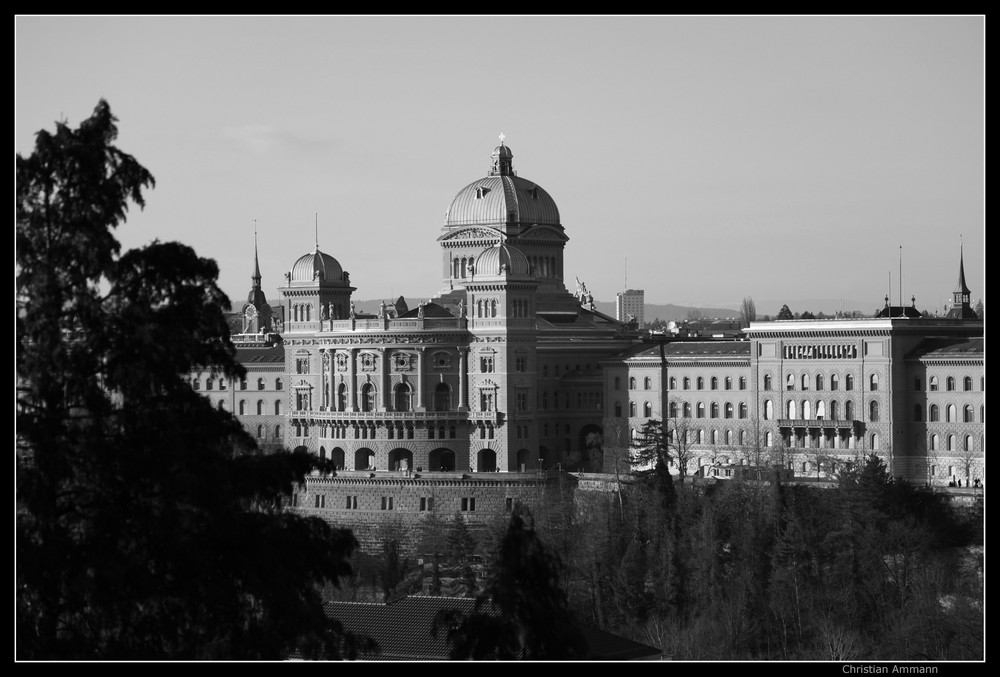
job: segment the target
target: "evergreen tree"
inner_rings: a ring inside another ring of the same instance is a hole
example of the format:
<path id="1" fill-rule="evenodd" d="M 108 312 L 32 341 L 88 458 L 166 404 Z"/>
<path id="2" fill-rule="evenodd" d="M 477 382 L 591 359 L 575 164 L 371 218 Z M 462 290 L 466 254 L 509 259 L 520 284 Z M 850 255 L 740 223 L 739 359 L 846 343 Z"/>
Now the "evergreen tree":
<path id="1" fill-rule="evenodd" d="M 144 207 L 143 191 L 154 186 L 154 177 L 131 156 L 116 148 L 117 122 L 103 99 L 77 130 L 59 122 L 54 133 L 39 131 L 33 155 L 16 158 L 17 427 L 16 440 L 16 656 L 23 659 L 283 659 L 296 649 L 308 656 L 353 655 L 358 647 L 323 613 L 318 588 L 350 572 L 350 557 L 357 544 L 351 533 L 281 510 L 283 500 L 311 468 L 312 458 L 304 453 L 263 455 L 235 418 L 192 390 L 186 375 L 203 368 L 236 380 L 246 372 L 236 361 L 223 313 L 230 302 L 216 285 L 217 266 L 180 243 L 157 243 L 122 254 L 112 231 L 124 221 L 130 203 Z"/>
<path id="2" fill-rule="evenodd" d="M 461 512 L 457 510 L 447 537 L 449 553 L 452 563 L 459 567 L 461 582 L 463 590 L 463 596 L 472 597 L 476 594 L 476 574 L 472 564 L 472 558 L 475 552 L 476 540 L 469 528 Z"/>
<path id="3" fill-rule="evenodd" d="M 790 320 L 795 318 L 792 312 L 789 308 L 787 304 L 786 304 L 781 307 L 776 317 L 777 320 Z"/>
<path id="4" fill-rule="evenodd" d="M 548 660 L 580 659 L 586 655 L 586 642 L 569 608 L 566 594 L 560 584 L 561 562 L 541 542 L 533 529 L 527 528 L 519 510 L 515 510 L 501 544 L 496 569 L 484 589 L 476 598 L 474 609 L 469 615 L 453 610 L 442 611 L 436 616 L 432 632 L 435 636 L 444 629 L 451 648 L 451 659 Z"/>

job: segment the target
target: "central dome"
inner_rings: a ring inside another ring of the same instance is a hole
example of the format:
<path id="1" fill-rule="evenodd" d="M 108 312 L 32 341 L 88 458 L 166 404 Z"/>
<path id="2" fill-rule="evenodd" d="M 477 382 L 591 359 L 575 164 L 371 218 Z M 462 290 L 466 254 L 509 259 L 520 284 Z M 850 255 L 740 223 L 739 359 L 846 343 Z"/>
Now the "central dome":
<path id="1" fill-rule="evenodd" d="M 460 226 L 491 225 L 495 226 L 520 224 L 524 225 L 543 224 L 560 226 L 559 213 L 555 202 L 547 192 L 535 183 L 514 175 L 511 160 L 513 155 L 508 146 L 502 144 L 495 148 L 492 155 L 493 163 L 490 175 L 469 184 L 462 189 L 451 202 L 446 215 L 446 227 Z"/>

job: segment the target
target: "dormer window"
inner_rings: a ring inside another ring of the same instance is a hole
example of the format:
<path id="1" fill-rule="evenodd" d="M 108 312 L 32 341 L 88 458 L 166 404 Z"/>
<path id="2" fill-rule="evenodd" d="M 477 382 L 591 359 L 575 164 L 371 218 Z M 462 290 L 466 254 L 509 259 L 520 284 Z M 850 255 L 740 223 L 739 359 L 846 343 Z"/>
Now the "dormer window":
<path id="1" fill-rule="evenodd" d="M 537 186 L 531 188 L 530 195 L 531 199 L 536 200 L 538 199 L 538 191 Z"/>
<path id="2" fill-rule="evenodd" d="M 490 188 L 480 186 L 476 188 L 476 199 L 482 199 L 490 192 Z"/>

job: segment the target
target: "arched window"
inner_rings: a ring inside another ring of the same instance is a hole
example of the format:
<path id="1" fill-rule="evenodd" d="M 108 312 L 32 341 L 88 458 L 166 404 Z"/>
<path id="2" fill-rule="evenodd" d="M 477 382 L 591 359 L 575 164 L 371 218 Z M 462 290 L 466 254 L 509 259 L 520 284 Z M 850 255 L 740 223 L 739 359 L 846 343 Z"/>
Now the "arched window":
<path id="1" fill-rule="evenodd" d="M 275 379 L 275 390 L 280 391 L 283 389 L 283 381 L 281 377 L 279 377 Z"/>
<path id="2" fill-rule="evenodd" d="M 786 380 L 786 390 L 794 390 L 795 384 L 794 376 L 792 374 L 788 374 Z"/>
<path id="3" fill-rule="evenodd" d="M 206 390 L 213 390 L 214 384 L 214 380 L 211 378 L 207 378 L 206 381 Z"/>
<path id="4" fill-rule="evenodd" d="M 939 391 L 939 382 L 937 376 L 931 376 L 928 380 L 929 387 L 930 391 Z"/>
<path id="5" fill-rule="evenodd" d="M 238 409 L 239 415 L 245 415 L 246 413 L 246 401 L 244 400 L 240 400 Z"/>
<path id="6" fill-rule="evenodd" d="M 845 377 L 845 390 L 850 391 L 854 390 L 854 379 L 852 374 L 847 374 Z"/>
<path id="7" fill-rule="evenodd" d="M 738 408 L 738 414 L 740 419 L 746 419 L 748 410 L 747 407 L 747 403 L 741 402 Z"/>
<path id="8" fill-rule="evenodd" d="M 854 420 L 854 407 L 853 402 L 849 400 L 850 401 L 845 402 L 845 420 L 852 421 Z"/>
<path id="9" fill-rule="evenodd" d="M 726 390 L 731 390 L 732 388 L 732 378 L 728 376 L 724 378 L 724 386 Z"/>
<path id="10" fill-rule="evenodd" d="M 218 405 L 218 409 L 221 410 L 226 410 L 226 404 L 225 400 L 219 400 Z"/>
<path id="11" fill-rule="evenodd" d="M 837 374 L 832 374 L 830 378 L 830 390 L 838 390 L 839 383 L 839 379 Z"/>
<path id="12" fill-rule="evenodd" d="M 963 409 L 963 423 L 974 423 L 974 418 L 973 407 L 970 405 L 965 405 Z"/>
<path id="13" fill-rule="evenodd" d="M 697 380 L 697 389 L 700 390 L 704 389 L 704 381 L 703 377 L 698 377 Z"/>
<path id="14" fill-rule="evenodd" d="M 676 390 L 676 378 L 672 376 L 669 379 L 669 389 L 672 390 Z"/>
<path id="15" fill-rule="evenodd" d="M 634 418 L 637 414 L 637 410 L 635 402 L 629 402 L 629 416 Z"/>
<path id="16" fill-rule="evenodd" d="M 699 444 L 703 444 L 704 442 L 704 431 L 699 429 L 696 433 L 696 443 Z"/>
<path id="17" fill-rule="evenodd" d="M 773 420 L 773 404 L 771 400 L 766 400 L 764 403 L 764 420 Z"/>
<path id="18" fill-rule="evenodd" d="M 929 441 L 929 447 L 928 447 L 930 451 L 934 451 L 938 450 L 938 434 L 931 434 Z"/>
<path id="19" fill-rule="evenodd" d="M 264 390 L 265 388 L 265 382 L 264 378 L 258 378 L 257 383 L 257 389 L 260 390 Z"/>
<path id="20" fill-rule="evenodd" d="M 691 418 L 691 407 L 690 403 L 686 402 L 683 405 L 683 418 Z"/>
<path id="21" fill-rule="evenodd" d="M 282 402 L 280 399 L 275 401 L 274 406 L 274 414 L 277 415 L 281 415 L 282 411 Z"/>
<path id="22" fill-rule="evenodd" d="M 712 430 L 710 440 L 711 438 L 711 444 L 714 445 L 718 445 L 719 436 L 718 435 L 718 431 L 716 430 Z"/>
<path id="23" fill-rule="evenodd" d="M 742 446 L 746 446 L 747 440 L 747 434 L 745 430 L 741 430 L 739 434 L 739 444 Z"/>
<path id="24" fill-rule="evenodd" d="M 643 416 L 649 419 L 652 415 L 651 403 L 647 401 L 644 403 L 643 412 Z"/>
<path id="25" fill-rule="evenodd" d="M 714 390 L 718 389 L 718 378 L 713 376 L 711 379 L 710 384 L 711 389 Z"/>
<path id="26" fill-rule="evenodd" d="M 257 415 L 262 415 L 264 414 L 264 410 L 265 404 L 263 400 L 259 400 L 258 399 L 256 408 L 257 412 Z"/>
<path id="27" fill-rule="evenodd" d="M 809 390 L 809 378 L 807 374 L 803 374 L 801 378 L 801 390 Z"/>
<path id="28" fill-rule="evenodd" d="M 622 414 L 622 407 L 620 402 L 616 401 L 614 407 L 615 417 L 621 418 Z"/>
<path id="29" fill-rule="evenodd" d="M 669 405 L 669 414 L 670 418 L 677 418 L 678 414 L 677 403 L 676 401 L 671 401 Z"/>
<path id="30" fill-rule="evenodd" d="M 741 376 L 739 379 L 739 389 L 742 390 L 746 390 L 747 385 L 747 381 L 746 377 Z"/>
<path id="31" fill-rule="evenodd" d="M 733 418 L 733 406 L 731 402 L 725 402 L 724 413 L 725 418 L 729 419 Z"/>
<path id="32" fill-rule="evenodd" d="M 342 411 L 346 410 L 347 406 L 347 384 L 341 383 L 337 389 L 337 410 Z"/>
<path id="33" fill-rule="evenodd" d="M 839 404 L 836 400 L 830 401 L 830 420 L 839 420 Z"/>
<path id="34" fill-rule="evenodd" d="M 807 420 L 811 418 L 811 411 L 810 402 L 807 400 L 803 400 L 801 409 L 802 413 L 802 418 Z"/>
<path id="35" fill-rule="evenodd" d="M 952 452 L 956 451 L 956 440 L 955 435 L 949 434 L 947 438 L 947 450 Z"/>
<path id="36" fill-rule="evenodd" d="M 877 401 L 872 400 L 869 405 L 869 421 L 874 422 L 879 421 L 879 406 Z"/>
<path id="37" fill-rule="evenodd" d="M 394 411 L 405 412 L 410 411 L 411 397 L 411 390 L 409 385 L 405 383 L 398 383 L 394 390 Z"/>
<path id="38" fill-rule="evenodd" d="M 973 382 L 971 377 L 966 376 L 963 381 L 964 391 L 972 391 L 973 387 Z"/>
<path id="39" fill-rule="evenodd" d="M 950 376 L 946 378 L 946 391 L 954 391 L 956 383 L 954 377 Z"/>
<path id="40" fill-rule="evenodd" d="M 818 420 L 822 420 L 826 418 L 825 403 L 821 400 L 816 402 L 816 413 L 815 418 Z"/>
<path id="41" fill-rule="evenodd" d="M 773 446 L 773 436 L 771 431 L 766 431 L 764 436 L 765 440 L 765 447 L 769 447 Z"/>
<path id="42" fill-rule="evenodd" d="M 878 375 L 873 373 L 870 377 L 870 391 L 878 391 Z"/>
<path id="43" fill-rule="evenodd" d="M 973 451 L 973 446 L 972 437 L 967 435 L 964 439 L 963 451 L 969 452 Z"/>
<path id="44" fill-rule="evenodd" d="M 705 406 L 703 402 L 698 402 L 696 408 L 697 412 L 696 414 L 697 418 L 705 418 Z"/>
<path id="45" fill-rule="evenodd" d="M 684 377 L 683 380 L 683 389 L 686 390 L 690 389 L 690 378 L 688 377 Z"/>
<path id="46" fill-rule="evenodd" d="M 946 422 L 957 422 L 957 410 L 956 405 L 952 404 L 947 406 L 946 411 Z"/>
<path id="47" fill-rule="evenodd" d="M 790 400 L 787 404 L 787 419 L 796 419 L 796 405 L 794 401 Z"/>
<path id="48" fill-rule="evenodd" d="M 257 438 L 262 439 L 264 436 L 264 426 L 260 423 L 257 427 Z"/>
<path id="49" fill-rule="evenodd" d="M 360 393 L 361 395 L 361 404 L 363 412 L 371 412 L 375 410 L 375 387 L 370 383 L 366 383 L 362 385 Z"/>
<path id="50" fill-rule="evenodd" d="M 644 378 L 644 389 L 646 390 L 650 390 L 651 388 L 651 380 L 648 376 Z"/>
<path id="51" fill-rule="evenodd" d="M 719 418 L 719 408 L 718 403 L 712 402 L 710 405 L 710 418 Z"/>
<path id="52" fill-rule="evenodd" d="M 871 434 L 870 442 L 870 446 L 872 451 L 879 451 L 879 437 L 877 433 Z"/>
<path id="53" fill-rule="evenodd" d="M 928 411 L 928 422 L 937 422 L 939 419 L 939 409 L 937 404 L 931 404 Z"/>
<path id="54" fill-rule="evenodd" d="M 727 430 L 725 434 L 725 439 L 726 445 L 731 446 L 732 446 L 733 442 L 733 439 L 732 430 Z"/>
<path id="55" fill-rule="evenodd" d="M 621 378 L 617 376 L 616 375 L 614 382 L 614 389 L 616 390 L 620 390 L 621 388 Z"/>
<path id="56" fill-rule="evenodd" d="M 636 381 L 635 377 L 630 377 L 629 382 L 629 386 L 630 390 L 632 390 L 636 389 Z"/>
<path id="57" fill-rule="evenodd" d="M 764 376 L 764 380 L 763 389 L 766 391 L 770 391 L 772 388 L 772 379 L 771 375 L 767 374 Z"/>
<path id="58" fill-rule="evenodd" d="M 816 377 L 816 390 L 823 390 L 824 382 L 823 375 L 819 373 Z"/>
<path id="59" fill-rule="evenodd" d="M 276 424 L 274 430 L 274 435 L 275 439 L 280 439 L 282 435 L 282 429 L 281 424 Z"/>

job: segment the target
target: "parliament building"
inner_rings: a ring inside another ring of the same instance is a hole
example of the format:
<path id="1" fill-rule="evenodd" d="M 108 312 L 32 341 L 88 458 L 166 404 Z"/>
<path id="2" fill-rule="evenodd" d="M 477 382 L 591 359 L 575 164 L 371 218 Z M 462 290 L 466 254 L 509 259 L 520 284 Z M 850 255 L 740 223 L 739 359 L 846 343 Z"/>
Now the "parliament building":
<path id="1" fill-rule="evenodd" d="M 207 374 L 192 374 L 194 386 L 238 417 L 264 448 L 303 448 L 332 461 L 338 472 L 310 478 L 294 500 L 297 507 L 323 512 L 336 522 L 391 511 L 416 517 L 429 510 L 495 515 L 545 492 L 556 472 L 613 473 L 627 461 L 627 449 L 646 420 L 668 418 L 683 467 L 673 457 L 671 472 L 724 479 L 767 463 L 794 477 L 829 477 L 871 451 L 885 456 L 895 474 L 923 484 L 984 480 L 984 324 L 972 310 L 962 260 L 951 311 L 944 317 L 924 317 L 913 307 L 889 306 L 869 319 L 754 321 L 739 339 L 651 337 L 635 325 L 597 312 L 585 287 L 569 292 L 563 279 L 567 235 L 554 200 L 539 184 L 515 174 L 511 149 L 500 140 L 486 175 L 464 186 L 452 200 L 439 234 L 441 287 L 437 295 L 410 309 L 402 298 L 362 311 L 352 299 L 357 287 L 339 260 L 316 246 L 293 262 L 277 290 L 277 308 L 268 305 L 255 259 L 250 295 L 231 323 L 238 359 L 247 369 L 246 379 L 234 385 Z"/>

